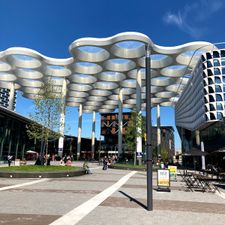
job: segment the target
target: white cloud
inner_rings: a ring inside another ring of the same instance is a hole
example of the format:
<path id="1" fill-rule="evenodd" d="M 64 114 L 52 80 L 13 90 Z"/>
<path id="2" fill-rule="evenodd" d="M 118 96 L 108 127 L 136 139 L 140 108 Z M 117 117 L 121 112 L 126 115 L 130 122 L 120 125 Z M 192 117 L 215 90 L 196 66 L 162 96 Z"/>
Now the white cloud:
<path id="1" fill-rule="evenodd" d="M 212 1 L 208 0 L 201 0 L 199 1 L 195 1 L 197 2 L 191 4 L 185 5 L 183 9 L 178 11 L 179 12 L 172 13 L 174 12 L 167 12 L 163 18 L 163 20 L 165 23 L 177 26 L 178 28 L 187 33 L 191 36 L 195 38 L 200 38 L 204 33 L 209 31 L 204 26 L 206 20 L 216 13 L 224 7 L 224 2 L 221 0 L 216 0 Z"/>

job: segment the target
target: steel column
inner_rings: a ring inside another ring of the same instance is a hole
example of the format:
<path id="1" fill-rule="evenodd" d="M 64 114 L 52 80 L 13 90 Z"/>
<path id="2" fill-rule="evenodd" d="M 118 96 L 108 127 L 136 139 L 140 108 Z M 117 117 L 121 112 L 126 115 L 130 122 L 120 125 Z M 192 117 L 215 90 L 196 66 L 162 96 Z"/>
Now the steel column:
<path id="1" fill-rule="evenodd" d="M 60 137 L 58 141 L 58 153 L 61 157 L 62 156 L 64 144 L 64 138 L 65 122 L 65 113 L 66 97 L 66 89 L 67 91 L 66 84 L 66 79 L 64 79 L 62 87 L 62 96 L 61 103 L 60 120 L 60 125 L 59 132 L 61 136 Z"/>
<path id="2" fill-rule="evenodd" d="M 160 106 L 158 103 L 157 108 L 157 155 L 158 159 L 161 153 L 161 136 L 160 121 Z"/>
<path id="3" fill-rule="evenodd" d="M 81 159 L 80 158 L 81 141 L 82 123 L 82 104 L 80 104 L 79 109 L 79 117 L 78 128 L 78 132 L 77 147 L 77 160 Z"/>
<path id="4" fill-rule="evenodd" d="M 118 127 L 118 158 L 121 159 L 123 151 L 122 148 L 122 136 L 123 122 L 122 115 L 123 117 L 122 113 L 123 109 L 123 91 L 124 90 L 120 89 L 119 94 L 119 103 L 118 101 L 119 106 L 118 121 L 119 122 Z"/>
<path id="5" fill-rule="evenodd" d="M 150 47 L 148 44 L 146 47 L 146 56 L 145 60 L 146 66 L 146 124 L 147 142 L 146 146 L 147 158 L 147 210 L 152 211 L 153 209 L 153 204 L 152 185 L 152 159 L 151 140 L 151 132 L 152 128 L 151 115 L 151 64 L 150 51 Z"/>
<path id="6" fill-rule="evenodd" d="M 93 111 L 92 118 L 92 145 L 91 152 L 92 150 L 91 155 L 91 157 L 94 158 L 95 146 L 95 127 L 96 119 L 96 115 L 95 111 Z"/>
<path id="7" fill-rule="evenodd" d="M 141 71 L 142 70 L 138 69 L 136 77 L 136 104 L 137 116 L 137 120 L 138 120 L 140 119 L 142 115 L 141 106 L 141 90 L 142 82 Z M 139 166 L 140 165 L 142 160 L 142 154 L 141 156 L 142 150 L 142 136 L 139 135 L 142 133 L 142 127 L 138 126 L 136 127 L 137 131 L 137 135 L 138 134 L 136 138 L 136 150 L 138 162 Z M 137 124 L 140 125 L 142 124 Z"/>

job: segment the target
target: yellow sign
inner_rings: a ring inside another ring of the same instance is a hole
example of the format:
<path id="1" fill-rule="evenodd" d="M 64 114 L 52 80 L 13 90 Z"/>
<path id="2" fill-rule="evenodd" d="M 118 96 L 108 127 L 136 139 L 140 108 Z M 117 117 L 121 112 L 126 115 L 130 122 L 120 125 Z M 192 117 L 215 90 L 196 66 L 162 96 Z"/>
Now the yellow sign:
<path id="1" fill-rule="evenodd" d="M 170 180 L 173 181 L 177 181 L 177 166 L 168 166 L 168 168 L 170 172 Z"/>

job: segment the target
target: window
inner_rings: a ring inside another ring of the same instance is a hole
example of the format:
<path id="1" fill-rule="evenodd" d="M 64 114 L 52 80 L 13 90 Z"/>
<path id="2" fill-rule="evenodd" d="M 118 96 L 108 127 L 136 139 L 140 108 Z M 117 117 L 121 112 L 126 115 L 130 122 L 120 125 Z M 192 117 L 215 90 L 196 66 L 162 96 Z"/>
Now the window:
<path id="1" fill-rule="evenodd" d="M 224 74 L 225 76 L 225 68 L 223 66 L 222 70 L 222 74 Z"/>
<path id="2" fill-rule="evenodd" d="M 213 51 L 213 58 L 219 58 L 220 56 L 218 51 Z"/>
<path id="3" fill-rule="evenodd" d="M 220 75 L 221 73 L 219 68 L 214 68 L 214 75 Z"/>
<path id="4" fill-rule="evenodd" d="M 222 101 L 222 96 L 218 94 L 216 94 L 216 101 Z"/>
<path id="5" fill-rule="evenodd" d="M 211 79 L 213 78 L 208 78 L 208 83 L 210 84 L 214 84 L 213 80 Z"/>
<path id="6" fill-rule="evenodd" d="M 210 113 L 210 118 L 211 120 L 215 120 L 216 118 L 214 114 L 212 113 Z"/>
<path id="7" fill-rule="evenodd" d="M 212 57 L 210 53 L 206 53 L 206 55 L 207 59 L 211 59 Z"/>
<path id="8" fill-rule="evenodd" d="M 225 57 L 225 50 L 221 50 L 221 57 Z"/>
<path id="9" fill-rule="evenodd" d="M 220 86 L 218 85 L 215 86 L 216 92 L 222 92 L 222 90 Z"/>
<path id="10" fill-rule="evenodd" d="M 214 62 L 214 66 L 220 66 L 220 63 L 218 59 L 214 59 L 213 62 Z"/>
<path id="11" fill-rule="evenodd" d="M 222 120 L 223 118 L 223 114 L 221 112 L 217 112 L 217 119 Z"/>
<path id="12" fill-rule="evenodd" d="M 213 96 L 211 95 L 209 95 L 209 102 L 215 102 L 215 100 Z"/>
<path id="13" fill-rule="evenodd" d="M 208 76 L 212 76 L 213 74 L 211 70 L 209 69 L 207 69 Z"/>
<path id="14" fill-rule="evenodd" d="M 216 103 L 216 106 L 217 110 L 223 110 L 223 105 L 220 103 Z"/>
<path id="15" fill-rule="evenodd" d="M 208 68 L 212 67 L 212 63 L 209 61 L 207 61 L 207 66 Z"/>
<path id="16" fill-rule="evenodd" d="M 217 84 L 222 83 L 220 78 L 219 77 L 215 77 L 215 83 Z"/>
<path id="17" fill-rule="evenodd" d="M 215 111 L 215 108 L 213 104 L 210 104 L 210 111 Z"/>
<path id="18" fill-rule="evenodd" d="M 209 93 L 214 93 L 214 91 L 212 87 L 211 86 L 207 87 L 209 88 Z"/>

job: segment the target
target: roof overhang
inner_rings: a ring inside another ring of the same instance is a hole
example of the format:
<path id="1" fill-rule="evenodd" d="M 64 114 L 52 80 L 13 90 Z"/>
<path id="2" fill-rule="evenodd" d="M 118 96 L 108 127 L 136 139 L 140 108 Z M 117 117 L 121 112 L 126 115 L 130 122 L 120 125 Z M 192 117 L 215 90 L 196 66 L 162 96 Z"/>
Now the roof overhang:
<path id="1" fill-rule="evenodd" d="M 135 32 L 125 32 L 106 38 L 82 38 L 74 41 L 69 47 L 72 57 L 64 59 L 51 58 L 43 55 L 38 52 L 31 49 L 14 47 L 0 52 L 0 87 L 5 88 L 10 88 L 11 83 L 15 83 L 15 89 L 22 91 L 24 97 L 34 99 L 40 96 L 43 84 L 50 77 L 56 87 L 61 88 L 65 79 L 67 80 L 66 106 L 78 106 L 82 103 L 84 112 L 98 111 L 96 112 L 113 112 L 117 107 L 117 101 L 119 97 L 119 90 L 123 88 L 124 102 L 124 107 L 131 109 L 135 107 L 136 101 L 136 75 L 139 70 L 142 77 L 142 103 L 143 111 L 145 108 L 145 64 L 146 45 L 150 45 L 151 51 L 152 101 L 152 106 L 159 104 L 163 106 L 173 106 L 178 99 L 189 79 L 192 69 L 196 64 L 202 52 L 211 50 L 216 46 L 207 42 L 192 42 L 177 46 L 169 47 L 165 47 L 154 44 L 152 40 L 147 36 L 141 33 Z M 55 96 L 60 93 L 56 90 Z"/>

